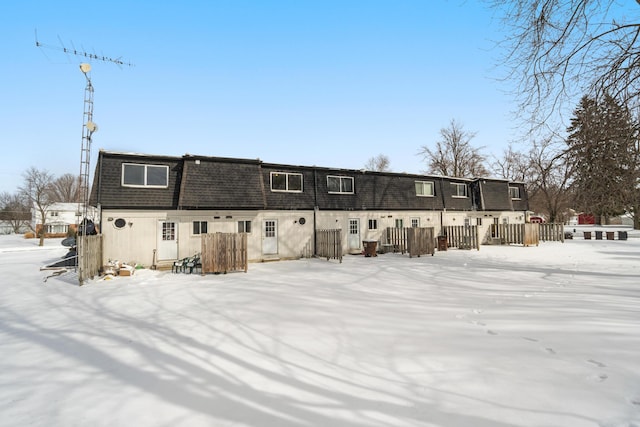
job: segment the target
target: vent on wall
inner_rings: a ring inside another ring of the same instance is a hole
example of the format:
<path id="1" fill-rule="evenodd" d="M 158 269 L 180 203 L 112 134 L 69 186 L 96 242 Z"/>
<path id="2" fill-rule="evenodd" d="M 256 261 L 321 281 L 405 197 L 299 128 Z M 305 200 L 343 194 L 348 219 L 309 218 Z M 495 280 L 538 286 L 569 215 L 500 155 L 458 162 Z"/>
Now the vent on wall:
<path id="1" fill-rule="evenodd" d="M 119 229 L 123 228 L 126 224 L 126 220 L 122 218 L 117 218 L 114 222 L 114 226 Z"/>

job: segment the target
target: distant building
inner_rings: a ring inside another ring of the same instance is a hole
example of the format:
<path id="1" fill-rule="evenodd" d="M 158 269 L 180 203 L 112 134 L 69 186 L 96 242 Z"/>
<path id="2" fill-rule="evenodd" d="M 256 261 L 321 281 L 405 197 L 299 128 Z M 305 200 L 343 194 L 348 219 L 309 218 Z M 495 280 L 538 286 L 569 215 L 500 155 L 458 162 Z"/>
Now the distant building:
<path id="1" fill-rule="evenodd" d="M 14 229 L 12 224 L 10 221 L 0 220 L 0 235 L 10 234 L 14 234 Z M 22 225 L 18 231 L 18 233 L 23 233 L 28 231 L 28 227 L 26 225 Z"/>
<path id="2" fill-rule="evenodd" d="M 80 203 L 54 203 L 47 208 L 45 215 L 47 220 L 44 221 L 39 211 L 36 207 L 32 208 L 32 221 L 33 229 L 39 234 L 44 224 L 46 235 L 64 235 L 68 234 L 70 230 L 75 231 L 80 219 L 82 208 Z M 90 218 L 95 215 L 95 209 L 90 209 Z"/>
<path id="3" fill-rule="evenodd" d="M 596 223 L 595 216 L 591 214 L 581 213 L 579 214 L 578 215 L 578 225 L 593 225 Z"/>

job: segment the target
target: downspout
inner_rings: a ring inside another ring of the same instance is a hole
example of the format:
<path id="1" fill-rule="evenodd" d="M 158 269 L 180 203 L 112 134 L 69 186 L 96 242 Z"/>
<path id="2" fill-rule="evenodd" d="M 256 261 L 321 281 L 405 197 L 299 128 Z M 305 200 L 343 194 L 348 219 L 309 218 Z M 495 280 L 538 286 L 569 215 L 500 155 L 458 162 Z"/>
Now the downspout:
<path id="1" fill-rule="evenodd" d="M 317 197 L 317 170 L 315 166 L 313 169 L 313 205 L 314 203 L 313 212 L 313 238 L 314 256 L 317 255 L 317 210 L 318 206 Z"/>
<path id="2" fill-rule="evenodd" d="M 443 234 L 444 220 L 444 212 L 446 212 L 445 192 L 444 189 L 444 179 L 440 178 L 441 189 L 440 192 L 442 203 L 442 209 L 440 212 L 440 234 Z"/>

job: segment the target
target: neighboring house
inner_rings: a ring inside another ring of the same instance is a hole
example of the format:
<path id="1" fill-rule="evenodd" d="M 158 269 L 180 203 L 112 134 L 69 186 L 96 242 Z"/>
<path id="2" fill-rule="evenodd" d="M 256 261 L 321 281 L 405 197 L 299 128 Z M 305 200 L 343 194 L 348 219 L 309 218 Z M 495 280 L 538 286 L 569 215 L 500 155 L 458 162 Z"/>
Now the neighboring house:
<path id="1" fill-rule="evenodd" d="M 527 222 L 534 223 L 544 223 L 546 222 L 544 218 L 545 217 L 543 217 L 539 215 L 530 215 L 529 217 L 529 221 Z"/>
<path id="2" fill-rule="evenodd" d="M 82 209 L 80 203 L 62 203 L 58 202 L 52 204 L 47 208 L 45 213 L 46 217 L 44 222 L 45 226 L 45 233 L 49 235 L 66 235 L 70 230 L 75 231 L 80 219 Z M 39 208 L 35 207 L 32 210 L 32 222 L 34 230 L 39 233 L 42 228 L 43 221 Z M 94 220 L 96 213 L 95 209 L 88 208 L 90 219 Z"/>
<path id="3" fill-rule="evenodd" d="M 490 224 L 523 223 L 529 204 L 524 184 L 495 179 L 465 179 L 423 175 L 273 164 L 255 160 L 186 155 L 180 157 L 99 151 L 90 202 L 99 208 L 98 225 L 103 235 L 103 258 L 145 264 L 170 265 L 174 260 L 191 255 L 201 249 L 201 234 L 219 232 L 248 232 L 248 257 L 250 261 L 300 257 L 305 250 L 314 247 L 315 230 L 320 229 L 343 229 L 343 253 L 362 252 L 362 240 L 381 240 L 386 227 L 433 227 L 438 234 L 444 225 L 478 225 L 483 240 L 488 239 Z"/>

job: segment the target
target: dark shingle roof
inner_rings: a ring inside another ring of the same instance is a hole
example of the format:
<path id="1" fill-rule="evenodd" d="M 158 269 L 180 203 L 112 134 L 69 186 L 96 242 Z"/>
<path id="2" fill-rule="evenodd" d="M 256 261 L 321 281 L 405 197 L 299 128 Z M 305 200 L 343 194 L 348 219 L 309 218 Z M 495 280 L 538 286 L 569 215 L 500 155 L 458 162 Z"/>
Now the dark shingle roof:
<path id="1" fill-rule="evenodd" d="M 289 209 L 358 210 L 470 210 L 526 210 L 528 203 L 523 184 L 512 184 L 521 186 L 521 194 L 526 196 L 514 206 L 509 195 L 509 182 L 505 180 L 478 179 L 474 180 L 446 177 L 386 172 L 376 172 L 264 163 L 258 160 L 185 155 L 178 157 L 100 151 L 90 200 L 93 205 L 100 204 L 104 208 L 173 209 L 264 209 L 285 210 Z M 165 165 L 169 168 L 168 188 L 138 188 L 121 186 L 122 163 Z M 287 192 L 271 191 L 271 173 L 290 173 L 301 174 L 303 182 L 303 192 Z M 333 194 L 328 191 L 327 176 L 340 176 L 353 178 L 354 194 Z M 435 196 L 431 197 L 416 197 L 415 181 L 430 181 L 434 183 Z M 453 197 L 453 183 L 468 185 L 468 197 Z"/>

